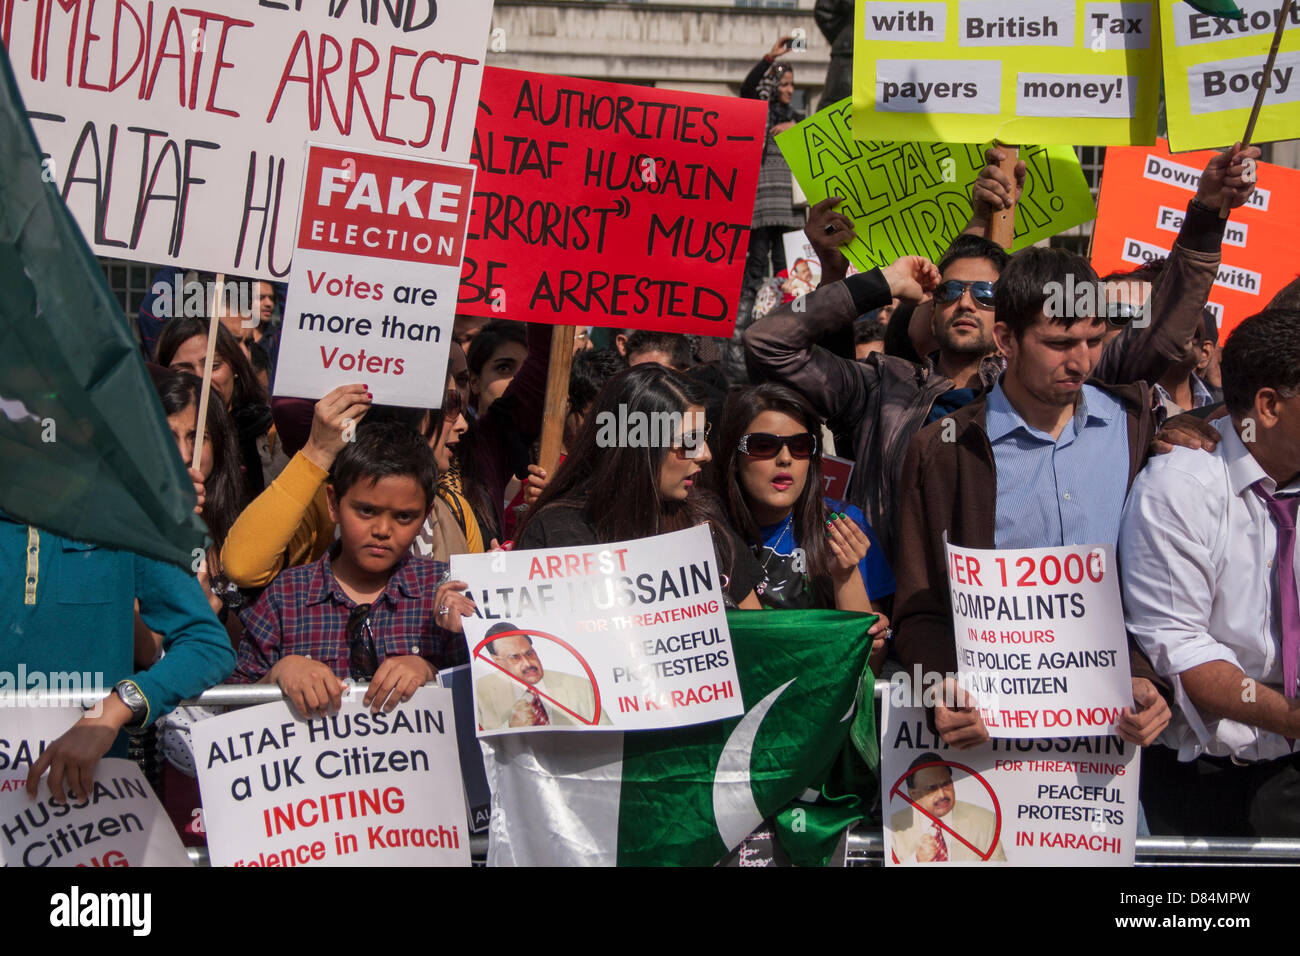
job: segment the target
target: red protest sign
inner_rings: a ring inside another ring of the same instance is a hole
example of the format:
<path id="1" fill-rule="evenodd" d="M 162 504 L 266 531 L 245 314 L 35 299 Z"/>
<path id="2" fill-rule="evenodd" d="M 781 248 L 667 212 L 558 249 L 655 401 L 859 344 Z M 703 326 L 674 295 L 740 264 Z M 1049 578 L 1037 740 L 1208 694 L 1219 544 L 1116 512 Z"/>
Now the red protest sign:
<path id="1" fill-rule="evenodd" d="M 465 214 L 474 178 L 474 169 L 384 154 L 354 152 L 318 147 L 313 149 L 306 167 L 297 248 L 439 265 L 460 265 L 466 224 Z"/>
<path id="2" fill-rule="evenodd" d="M 765 130 L 766 104 L 752 101 L 491 68 L 485 71 L 471 161 L 479 167 L 460 291 L 460 313 L 560 324 L 578 324 L 730 336 L 734 326 Z"/>
<path id="3" fill-rule="evenodd" d="M 1203 151 L 1171 154 L 1164 139 L 1149 147 L 1111 147 L 1107 149 L 1093 244 L 1092 264 L 1100 275 L 1134 269 L 1150 258 L 1167 255 L 1177 236 L 1189 200 L 1194 196 L 1200 174 L 1215 151 Z M 1298 268 L 1291 248 L 1300 223 L 1300 171 L 1259 162 L 1257 188 L 1246 206 L 1233 210 L 1225 231 L 1220 269 L 1208 301 L 1218 320 L 1220 342 L 1241 320 L 1263 309 L 1275 293 L 1296 277 Z"/>
<path id="4" fill-rule="evenodd" d="M 824 496 L 837 500 L 846 500 L 848 496 L 848 491 L 855 462 L 851 460 L 830 455 L 822 455 L 822 467 L 824 487 Z"/>

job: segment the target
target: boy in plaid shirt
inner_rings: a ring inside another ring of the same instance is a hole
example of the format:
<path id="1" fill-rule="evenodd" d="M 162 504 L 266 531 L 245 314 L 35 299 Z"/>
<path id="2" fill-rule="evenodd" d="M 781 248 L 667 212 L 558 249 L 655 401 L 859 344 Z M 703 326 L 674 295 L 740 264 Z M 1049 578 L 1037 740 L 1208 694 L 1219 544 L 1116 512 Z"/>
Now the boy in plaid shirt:
<path id="1" fill-rule="evenodd" d="M 284 570 L 244 618 L 245 631 L 231 683 L 275 682 L 303 716 L 321 715 L 340 706 L 343 676 L 370 682 L 364 702 L 374 710 L 391 710 L 437 674 L 438 669 L 468 661 L 460 614 L 474 612 L 462 582 L 445 582 L 446 564 L 408 553 L 432 505 L 437 475 L 433 455 L 424 438 L 394 421 L 361 427 L 333 462 L 327 494 L 329 510 L 341 537 L 319 561 Z"/>

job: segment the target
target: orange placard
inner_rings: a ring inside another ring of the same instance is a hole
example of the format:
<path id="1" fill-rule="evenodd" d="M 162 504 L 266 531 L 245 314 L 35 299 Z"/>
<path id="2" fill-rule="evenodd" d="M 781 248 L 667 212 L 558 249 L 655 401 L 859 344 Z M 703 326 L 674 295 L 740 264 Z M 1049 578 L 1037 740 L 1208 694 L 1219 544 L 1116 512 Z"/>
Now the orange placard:
<path id="1" fill-rule="evenodd" d="M 1211 150 L 1171 154 L 1164 139 L 1151 147 L 1115 147 L 1107 148 L 1091 263 L 1100 275 L 1137 268 L 1146 258 L 1167 255 L 1178 234 L 1189 200 L 1194 196 L 1201 171 L 1215 152 Z M 1220 271 L 1208 301 L 1220 325 L 1220 344 L 1239 321 L 1263 309 L 1278 290 L 1297 277 L 1300 267 L 1294 253 L 1294 241 L 1300 226 L 1300 171 L 1259 162 L 1257 187 L 1248 204 L 1233 211 L 1225 231 Z"/>

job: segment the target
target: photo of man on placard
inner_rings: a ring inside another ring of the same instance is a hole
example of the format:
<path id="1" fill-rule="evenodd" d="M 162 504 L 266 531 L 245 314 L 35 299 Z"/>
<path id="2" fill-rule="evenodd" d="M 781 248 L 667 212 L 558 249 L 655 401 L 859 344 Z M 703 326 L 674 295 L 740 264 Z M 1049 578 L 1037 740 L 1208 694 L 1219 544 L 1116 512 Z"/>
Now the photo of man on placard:
<path id="1" fill-rule="evenodd" d="M 892 851 L 896 861 L 904 864 L 920 863 L 1007 861 L 1000 839 L 997 817 L 986 809 L 957 799 L 951 769 L 941 763 L 941 756 L 927 751 L 912 761 L 905 784 L 909 806 L 890 817 Z"/>
<path id="2" fill-rule="evenodd" d="M 480 677 L 475 683 L 475 699 L 479 729 L 492 729 L 601 724 L 609 726 L 612 722 L 603 707 L 599 719 L 595 719 L 596 703 L 594 688 L 587 676 L 578 676 L 544 668 L 532 638 L 513 624 L 501 621 L 487 631 L 486 660 L 501 670 Z"/>

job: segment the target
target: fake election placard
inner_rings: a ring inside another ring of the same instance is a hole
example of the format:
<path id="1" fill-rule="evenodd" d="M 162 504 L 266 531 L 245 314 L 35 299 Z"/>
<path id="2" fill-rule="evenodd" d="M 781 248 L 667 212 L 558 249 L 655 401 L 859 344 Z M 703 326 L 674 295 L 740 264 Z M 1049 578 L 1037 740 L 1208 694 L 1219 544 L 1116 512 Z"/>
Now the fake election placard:
<path id="1" fill-rule="evenodd" d="M 988 140 L 1055 145 L 1150 143 L 1154 137 L 1160 82 L 1158 26 L 1154 0 L 1033 0 L 930 0 L 926 2 L 856 1 L 853 114 L 859 137 L 914 142 L 979 142 Z"/>
<path id="2" fill-rule="evenodd" d="M 36 707 L 21 704 L 18 698 L 0 697 L 0 793 L 23 790 L 28 773 L 46 747 L 68 730 L 84 715 L 79 706 Z"/>
<path id="3" fill-rule="evenodd" d="M 766 105 L 757 101 L 493 68 L 485 71 L 471 160 L 480 168 L 459 305 L 464 314 L 561 324 L 579 324 L 730 337 L 734 326 L 765 133 Z"/>
<path id="4" fill-rule="evenodd" d="M 1113 733 L 1124 707 L 1133 705 L 1127 644 L 1114 551 L 1109 545 L 989 550 L 963 548 L 946 543 L 959 681 L 977 700 L 979 712 L 991 736 L 1008 738 Z"/>
<path id="5" fill-rule="evenodd" d="M 421 408 L 440 407 L 445 394 L 446 370 L 474 178 L 473 166 L 363 152 L 345 151 L 313 144 L 308 148 L 297 243 L 284 318 L 275 387 L 276 395 L 318 399 L 340 384 L 367 383 L 376 403 Z"/>
<path id="6" fill-rule="evenodd" d="M 1167 256 L 1178 235 L 1189 201 L 1195 196 L 1201 173 L 1214 153 L 1209 151 L 1171 155 L 1163 139 L 1151 147 L 1111 148 L 1106 153 L 1091 260 L 1099 275 L 1135 269 L 1154 258 Z M 1297 275 L 1292 246 L 1300 225 L 1300 171 L 1259 161 L 1256 188 L 1246 204 L 1232 211 L 1225 228 L 1219 269 L 1207 303 L 1218 323 L 1220 344 L 1241 320 L 1265 308 L 1274 295 Z"/>
<path id="7" fill-rule="evenodd" d="M 128 759 L 106 758 L 98 762 L 87 799 L 81 800 L 70 796 L 64 805 L 53 803 L 44 777 L 37 800 L 33 802 L 22 789 L 0 792 L 0 866 L 60 867 L 191 866 L 190 860 L 168 816 L 137 765 Z"/>
<path id="8" fill-rule="evenodd" d="M 851 220 L 857 237 L 841 249 L 859 270 L 880 267 L 903 255 L 922 255 L 937 262 L 953 239 L 964 230 L 972 215 L 971 189 L 985 163 L 985 151 L 990 144 L 922 143 L 855 140 L 848 98 L 823 110 L 776 138 L 794 175 L 812 204 L 834 195 L 844 200 L 836 209 Z M 1020 157 L 1027 165 L 1026 184 L 1016 209 L 1014 249 L 1020 249 L 1095 217 L 1095 205 L 1075 151 L 1069 146 L 1021 146 Z"/>
<path id="9" fill-rule="evenodd" d="M 117 0 L 112 3 L 0 3 L 0 32 L 46 160 L 46 177 L 57 185 L 97 255 L 274 279 L 288 275 L 304 142 L 325 140 L 344 149 L 382 148 L 392 152 L 462 161 L 468 156 L 492 6 L 482 0 L 394 0 L 382 3 L 262 2 L 192 4 Z"/>
<path id="10" fill-rule="evenodd" d="M 452 557 L 452 577 L 468 582 L 477 614 L 463 619 L 470 651 L 479 736 L 526 731 L 567 730 L 644 730 L 704 723 L 739 715 L 743 710 L 711 534 L 704 526 L 663 535 L 589 548 L 545 549 Z"/>
<path id="11" fill-rule="evenodd" d="M 1132 866 L 1134 859 L 1138 813 L 1140 748 L 1113 736 L 1045 739 L 994 739 L 973 748 L 952 749 L 928 729 L 924 708 L 912 704 L 909 681 L 901 674 L 882 702 L 881 747 L 881 779 L 886 865 L 979 864 L 1098 866 Z"/>
<path id="12" fill-rule="evenodd" d="M 1170 147 L 1176 151 L 1229 146 L 1242 139 L 1256 95 L 1264 80 L 1263 71 L 1282 5 L 1278 0 L 1237 0 L 1236 6 L 1245 14 L 1239 21 L 1202 13 L 1187 2 L 1160 4 L 1166 112 Z M 1300 5 L 1292 4 L 1269 82 L 1269 88 L 1250 140 L 1255 143 L 1294 138 L 1300 128 Z"/>
<path id="13" fill-rule="evenodd" d="M 362 688 L 349 689 L 337 714 L 304 720 L 296 717 L 284 701 L 246 708 L 198 722 L 191 731 L 211 861 L 213 866 L 468 866 L 470 862 L 465 805 L 456 744 L 451 690 L 424 686 L 390 713 L 373 714 L 362 703 Z"/>

